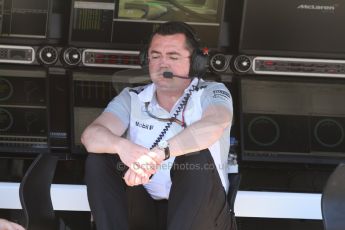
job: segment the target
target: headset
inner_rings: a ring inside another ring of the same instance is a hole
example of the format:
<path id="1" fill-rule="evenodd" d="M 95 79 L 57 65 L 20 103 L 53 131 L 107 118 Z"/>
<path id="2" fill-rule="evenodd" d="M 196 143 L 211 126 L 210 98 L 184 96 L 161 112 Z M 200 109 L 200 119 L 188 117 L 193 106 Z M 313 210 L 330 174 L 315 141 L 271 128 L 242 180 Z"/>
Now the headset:
<path id="1" fill-rule="evenodd" d="M 189 78 L 200 77 L 204 76 L 207 71 L 209 61 L 209 57 L 207 48 L 201 49 L 199 43 L 200 39 L 197 36 L 193 28 L 187 24 L 183 22 L 176 21 L 166 22 L 156 29 L 149 40 L 149 44 L 151 41 L 154 35 L 158 34 L 165 35 L 170 35 L 180 33 L 185 34 L 187 42 L 189 42 L 193 48 L 193 51 L 191 55 L 190 62 Z M 139 57 L 141 67 L 149 65 L 148 54 L 148 49 L 149 45 L 147 44 L 140 52 Z"/>

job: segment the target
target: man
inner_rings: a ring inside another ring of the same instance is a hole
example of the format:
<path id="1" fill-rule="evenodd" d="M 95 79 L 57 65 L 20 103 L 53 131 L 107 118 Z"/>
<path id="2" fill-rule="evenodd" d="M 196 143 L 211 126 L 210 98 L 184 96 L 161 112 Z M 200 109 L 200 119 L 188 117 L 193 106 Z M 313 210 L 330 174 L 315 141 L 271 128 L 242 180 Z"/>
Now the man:
<path id="1" fill-rule="evenodd" d="M 111 101 L 103 113 L 91 124 L 86 128 L 82 135 L 82 142 L 90 154 L 87 159 L 85 176 L 88 192 L 89 202 L 98 230 L 122 229 L 141 230 L 145 229 L 192 230 L 230 229 L 231 221 L 226 196 L 229 184 L 226 171 L 226 165 L 229 148 L 230 125 L 232 120 L 232 103 L 230 93 L 222 83 L 206 82 L 194 75 L 204 74 L 206 67 L 202 60 L 208 55 L 200 50 L 197 37 L 191 27 L 181 22 L 168 22 L 161 25 L 153 34 L 144 58 L 148 63 L 150 77 L 153 83 L 145 86 L 125 89 Z M 126 171 L 119 162 L 123 162 L 130 169 Z"/>
<path id="2" fill-rule="evenodd" d="M 1 219 L 0 217 L 0 230 L 26 230 L 23 227 L 18 224 L 12 222 L 5 219 Z"/>

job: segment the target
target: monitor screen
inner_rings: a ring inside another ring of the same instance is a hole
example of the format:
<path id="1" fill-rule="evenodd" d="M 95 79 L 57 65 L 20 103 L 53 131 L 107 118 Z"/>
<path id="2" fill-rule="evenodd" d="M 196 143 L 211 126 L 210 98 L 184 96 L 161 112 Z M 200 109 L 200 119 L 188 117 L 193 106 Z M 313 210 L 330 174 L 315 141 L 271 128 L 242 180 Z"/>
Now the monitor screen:
<path id="1" fill-rule="evenodd" d="M 30 68 L 18 68 L 2 66 L 0 70 L 0 154 L 27 152 L 48 151 L 49 147 L 48 135 L 49 131 L 48 120 L 48 102 L 46 84 L 47 86 L 47 77 L 44 69 Z"/>
<path id="2" fill-rule="evenodd" d="M 49 2 L 46 0 L 27 0 L 23 1 L 19 0 L 6 0 L 0 2 L 3 11 L 1 24 L 1 36 L 20 36 L 44 38 L 46 37 L 47 24 L 48 18 Z"/>
<path id="3" fill-rule="evenodd" d="M 167 21 L 177 20 L 186 22 L 192 26 L 200 38 L 202 43 L 212 48 L 217 48 L 220 29 L 220 23 L 223 16 L 224 0 L 104 0 L 82 1 L 73 0 L 72 4 L 69 41 L 71 45 L 90 47 L 117 48 L 137 50 L 141 48 L 143 44 L 146 44 L 152 32 L 158 25 Z"/>
<path id="4" fill-rule="evenodd" d="M 240 52 L 245 54 L 256 55 L 275 55 L 277 56 L 331 58 L 345 58 L 345 32 L 344 28 L 345 16 L 345 2 L 340 0 L 245 0 L 244 7 L 240 40 Z"/>
<path id="5" fill-rule="evenodd" d="M 31 42 L 27 40 L 35 40 L 39 41 L 53 39 L 62 39 L 62 33 L 65 20 L 68 20 L 63 16 L 64 10 L 65 12 L 64 5 L 70 0 L 2 0 L 0 3 L 0 43 L 25 44 Z"/>

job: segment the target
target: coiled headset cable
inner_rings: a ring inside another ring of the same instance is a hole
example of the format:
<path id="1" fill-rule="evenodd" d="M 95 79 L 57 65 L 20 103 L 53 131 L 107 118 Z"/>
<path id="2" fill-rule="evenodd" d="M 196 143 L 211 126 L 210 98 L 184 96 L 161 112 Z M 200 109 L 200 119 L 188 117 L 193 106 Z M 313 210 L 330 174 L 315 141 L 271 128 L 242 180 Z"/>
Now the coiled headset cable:
<path id="1" fill-rule="evenodd" d="M 163 121 L 168 121 L 168 122 L 150 148 L 151 149 L 152 149 L 157 146 L 159 142 L 163 139 L 167 132 L 170 128 L 173 122 L 180 124 L 184 129 L 186 126 L 184 119 L 184 112 L 189 99 L 193 91 L 198 91 L 200 87 L 198 87 L 200 79 L 198 79 L 198 81 L 197 85 L 192 85 L 192 88 L 188 90 L 188 91 L 184 97 L 171 118 L 159 118 L 155 116 L 146 109 L 146 110 L 149 116 L 155 119 Z M 182 122 L 177 119 L 177 117 L 182 111 Z M 148 107 L 148 102 L 147 105 L 145 103 L 146 108 Z"/>

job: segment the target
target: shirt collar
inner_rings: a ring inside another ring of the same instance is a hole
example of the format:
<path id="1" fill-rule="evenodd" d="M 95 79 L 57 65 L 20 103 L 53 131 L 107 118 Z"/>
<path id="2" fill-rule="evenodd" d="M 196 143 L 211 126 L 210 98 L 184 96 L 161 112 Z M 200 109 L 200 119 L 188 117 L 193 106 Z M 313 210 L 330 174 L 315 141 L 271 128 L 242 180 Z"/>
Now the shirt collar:
<path id="1" fill-rule="evenodd" d="M 138 96 L 140 100 L 140 101 L 145 102 L 150 102 L 155 96 L 156 86 L 152 83 L 150 84 L 146 87 L 145 88 L 145 89 L 138 94 Z"/>
<path id="2" fill-rule="evenodd" d="M 156 87 L 154 83 L 151 83 L 142 91 L 138 94 L 139 99 L 143 102 L 149 102 L 156 101 L 156 95 L 155 97 Z M 184 94 L 186 94 L 189 90 L 198 85 L 199 80 L 202 81 L 203 81 L 202 79 L 194 78 L 191 82 L 189 86 L 184 90 Z"/>

